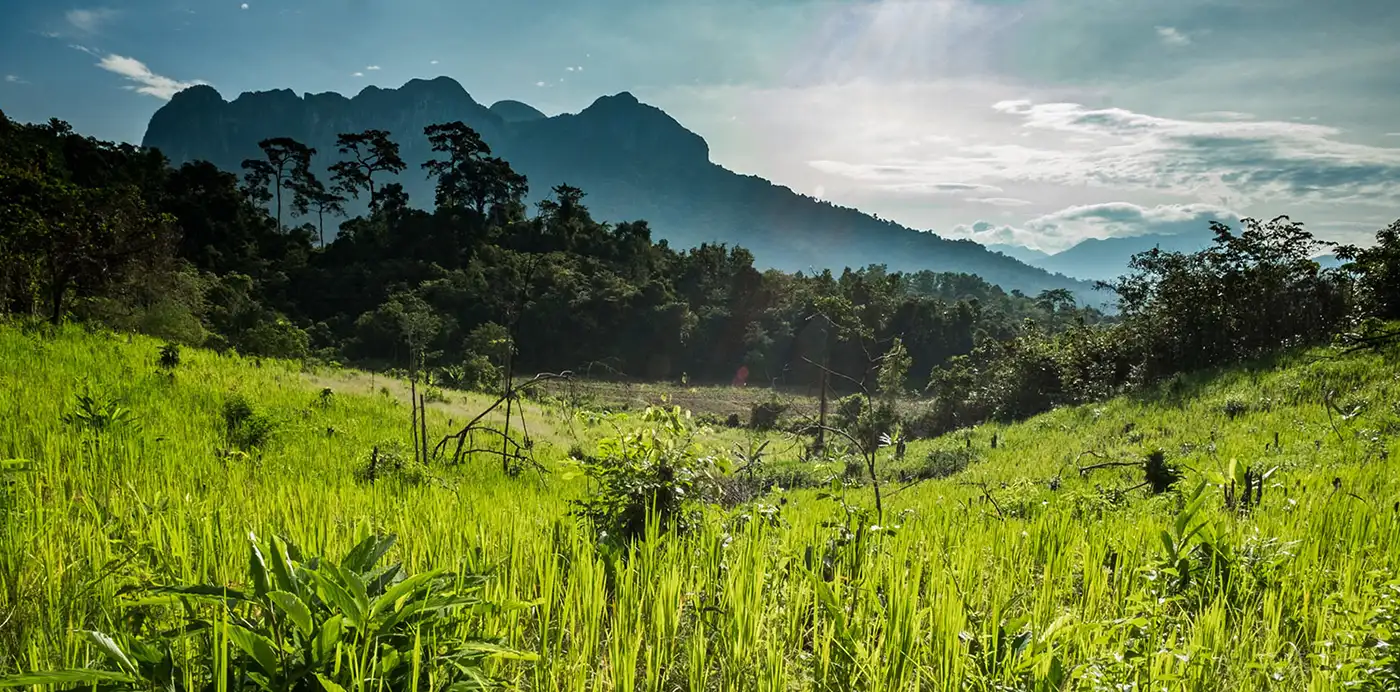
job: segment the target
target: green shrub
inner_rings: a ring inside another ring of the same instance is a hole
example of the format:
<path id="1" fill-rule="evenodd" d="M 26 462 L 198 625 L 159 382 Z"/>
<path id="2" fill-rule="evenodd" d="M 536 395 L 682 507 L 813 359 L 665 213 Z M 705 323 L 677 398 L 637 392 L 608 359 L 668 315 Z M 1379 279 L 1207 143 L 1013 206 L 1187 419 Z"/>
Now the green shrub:
<path id="1" fill-rule="evenodd" d="M 768 431 L 777 427 L 781 416 L 789 409 L 788 404 L 773 399 L 765 402 L 753 404 L 751 408 L 749 427 L 755 430 Z"/>
<path id="2" fill-rule="evenodd" d="M 245 451 L 264 448 L 271 439 L 276 427 L 275 421 L 264 412 L 258 410 L 248 398 L 237 392 L 224 401 L 222 414 L 225 426 L 224 430 L 226 439 L 230 446 Z"/>
<path id="3" fill-rule="evenodd" d="M 374 446 L 366 462 L 356 473 L 356 480 L 366 483 L 373 483 L 383 479 L 394 479 L 408 485 L 417 486 L 426 483 L 431 477 L 429 470 L 421 461 L 411 458 L 401 442 L 393 441 Z"/>
<path id="4" fill-rule="evenodd" d="M 159 353 L 158 362 L 158 366 L 163 369 L 170 370 L 178 367 L 181 361 L 181 356 L 179 346 L 173 343 L 162 346 Z"/>
<path id="5" fill-rule="evenodd" d="M 139 429 L 137 417 L 131 410 L 121 406 L 117 399 L 104 393 L 86 390 L 76 396 L 73 410 L 61 417 L 64 422 L 98 434 Z"/>
<path id="6" fill-rule="evenodd" d="M 721 458 L 705 456 L 694 438 L 696 430 L 679 407 L 665 408 L 648 407 L 641 416 L 642 428 L 599 441 L 597 458 L 576 461 L 594 484 L 594 490 L 587 499 L 574 501 L 574 514 L 587 520 L 598 530 L 600 542 L 625 543 L 644 534 L 649 516 L 665 531 L 685 532 L 698 521 L 702 505 L 714 502 L 723 493 L 717 479 L 727 471 L 727 463 Z"/>

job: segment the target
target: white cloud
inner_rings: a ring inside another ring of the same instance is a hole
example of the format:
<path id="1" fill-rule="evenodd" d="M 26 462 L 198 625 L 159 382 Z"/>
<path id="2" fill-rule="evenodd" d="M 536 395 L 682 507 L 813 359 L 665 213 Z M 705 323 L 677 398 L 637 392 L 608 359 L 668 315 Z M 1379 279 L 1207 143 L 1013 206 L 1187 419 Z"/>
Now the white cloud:
<path id="1" fill-rule="evenodd" d="M 955 227 L 947 235 L 971 239 L 984 244 L 1013 244 L 1047 252 L 1059 252 L 1089 238 L 1127 237 L 1152 234 L 1175 235 L 1186 233 L 1207 233 L 1211 220 L 1237 226 L 1240 215 L 1225 208 L 1203 204 L 1165 205 L 1146 207 L 1123 202 L 1074 206 L 1036 217 L 1017 225 L 996 224 L 984 221 Z"/>
<path id="2" fill-rule="evenodd" d="M 8 74 L 4 76 L 4 81 L 7 83 L 24 85 L 30 83 L 17 75 L 12 74 Z"/>
<path id="3" fill-rule="evenodd" d="M 439 60 L 438 60 L 435 59 L 430 61 L 430 65 L 437 65 L 439 64 Z"/>
<path id="4" fill-rule="evenodd" d="M 119 75 L 136 84 L 124 88 L 165 100 L 169 100 L 175 93 L 190 87 L 208 83 L 200 80 L 181 81 L 153 73 L 144 63 L 133 58 L 108 53 L 96 66 Z"/>
<path id="5" fill-rule="evenodd" d="M 370 65 L 365 68 L 366 71 L 378 71 L 382 68 L 378 65 Z"/>
<path id="6" fill-rule="evenodd" d="M 1208 111 L 1195 114 L 1193 117 L 1210 120 L 1227 120 L 1234 121 L 1251 120 L 1256 119 L 1254 115 L 1250 113 L 1226 110 L 1220 111 Z"/>
<path id="7" fill-rule="evenodd" d="M 362 72 L 357 72 L 359 71 L 352 73 L 352 77 L 360 78 L 364 77 L 364 73 Z"/>
<path id="8" fill-rule="evenodd" d="M 575 67 L 571 66 L 569 66 L 565 68 L 567 72 L 573 72 L 575 71 Z"/>
<path id="9" fill-rule="evenodd" d="M 1170 26 L 1156 26 L 1156 32 L 1160 40 L 1167 45 L 1179 46 L 1192 44 L 1192 39 L 1187 35 L 1175 28 Z"/>
<path id="10" fill-rule="evenodd" d="M 1002 197 L 973 197 L 966 200 L 975 203 L 1001 207 L 1018 207 L 1033 204 L 1030 201 L 1016 198 Z"/>
<path id="11" fill-rule="evenodd" d="M 248 10 L 249 8 L 249 4 L 245 2 L 240 5 L 240 9 L 244 10 Z"/>
<path id="12" fill-rule="evenodd" d="M 545 87 L 546 83 L 543 81 L 537 81 L 535 84 L 536 87 Z"/>
<path id="13" fill-rule="evenodd" d="M 949 180 L 1002 187 L 1012 183 L 1157 193 L 1240 206 L 1262 203 L 1289 203 L 1389 205 L 1400 203 L 1400 148 L 1370 146 L 1342 141 L 1340 129 L 1317 124 L 1279 121 L 1213 121 L 1164 118 L 1117 108 L 1094 109 L 1075 103 L 1036 103 L 1026 100 L 997 101 L 992 109 L 1019 122 L 1019 130 L 1033 136 L 1024 143 L 1006 143 L 1005 137 L 913 153 L 892 152 L 881 160 L 864 163 L 822 159 L 809 164 L 823 172 L 887 190 L 931 190 Z"/>
<path id="14" fill-rule="evenodd" d="M 66 12 L 65 17 L 68 23 L 78 30 L 88 34 L 94 34 L 99 32 L 103 26 L 115 18 L 119 13 L 115 10 L 107 8 L 93 8 L 89 9 L 73 9 Z"/>

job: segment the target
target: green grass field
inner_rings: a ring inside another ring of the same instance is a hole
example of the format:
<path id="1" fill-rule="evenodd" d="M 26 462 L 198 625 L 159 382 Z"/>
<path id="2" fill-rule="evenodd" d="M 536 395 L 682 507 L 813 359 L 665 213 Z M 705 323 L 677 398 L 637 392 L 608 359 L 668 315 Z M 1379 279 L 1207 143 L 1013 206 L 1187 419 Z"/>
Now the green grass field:
<path id="1" fill-rule="evenodd" d="M 488 600 L 530 602 L 528 609 L 478 612 L 459 631 L 495 633 L 537 661 L 491 661 L 489 670 L 526 690 L 1284 690 L 1397 689 L 1400 671 L 1400 463 L 1389 453 L 1400 427 L 1400 353 L 1339 355 L 1319 351 L 1291 356 L 1275 367 L 1182 379 L 1146 394 L 911 444 L 906 459 L 885 469 L 885 515 L 879 527 L 847 523 L 847 506 L 873 507 L 870 485 L 842 484 L 840 463 L 801 470 L 831 487 L 777 490 L 752 504 L 710 511 L 699 529 L 683 537 L 651 535 L 620 556 L 596 549 L 594 531 L 569 516 L 570 501 L 590 492 L 584 480 L 563 470 L 567 450 L 639 424 L 634 412 L 586 416 L 534 402 L 526 407 L 540 460 L 557 473 L 506 476 L 490 456 L 430 469 L 429 483 L 357 479 L 373 448 L 410 439 L 403 384 L 348 371 L 304 371 L 299 365 L 186 350 L 170 375 L 158 368 L 159 341 L 69 328 L 45 336 L 0 324 L 0 458 L 28 461 L 0 478 L 0 675 L 107 664 L 77 630 L 119 630 L 131 585 L 209 583 L 246 587 L 250 536 L 287 535 L 311 553 L 339 556 L 372 531 L 398 534 L 390 556 L 410 570 L 495 568 L 484 592 Z M 235 393 L 246 397 L 275 424 L 261 453 L 228 452 L 221 411 Z M 1220 482 L 1232 459 L 1268 475 L 1257 507 L 1227 511 L 1224 486 L 1209 484 L 1195 517 L 1182 512 L 1202 479 Z M 1078 467 L 1139 460 L 1159 448 L 1184 476 L 1169 492 L 1153 495 L 1144 487 L 1142 466 L 1108 466 L 1080 475 Z M 118 401 L 135 419 L 96 433 L 71 417 L 84 391 Z M 430 409 L 430 436 L 437 438 L 491 402 L 484 396 L 453 393 Z M 948 478 L 903 484 L 900 474 L 934 455 L 970 449 L 972 465 Z M 216 669 L 231 643 L 217 638 L 188 640 L 178 655 Z M 741 429 L 702 434 L 700 443 L 718 454 L 749 442 Z M 774 435 L 774 466 L 797 468 L 796 443 Z M 365 674 L 355 689 L 388 689 Z M 430 654 L 422 663 L 429 681 L 436 662 Z"/>

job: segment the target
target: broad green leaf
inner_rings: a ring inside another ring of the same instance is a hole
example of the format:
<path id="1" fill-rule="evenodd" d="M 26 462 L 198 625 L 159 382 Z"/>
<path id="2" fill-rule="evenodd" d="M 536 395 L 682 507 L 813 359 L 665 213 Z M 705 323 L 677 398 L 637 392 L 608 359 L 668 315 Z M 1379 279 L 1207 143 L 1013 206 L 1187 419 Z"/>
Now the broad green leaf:
<path id="1" fill-rule="evenodd" d="M 375 600 L 371 608 L 371 616 L 376 617 L 391 606 L 395 611 L 403 609 L 401 601 L 437 577 L 445 573 L 443 570 L 434 570 L 409 577 L 393 585 Z"/>
<path id="2" fill-rule="evenodd" d="M 1248 469 L 1247 465 L 1239 463 L 1236 458 L 1231 458 L 1228 467 L 1228 476 L 1238 484 L 1243 485 L 1245 480 L 1245 475 Z"/>
<path id="3" fill-rule="evenodd" d="M 367 592 L 372 598 L 383 594 L 390 586 L 403 580 L 404 576 L 401 563 L 376 569 L 366 575 L 365 579 Z"/>
<path id="4" fill-rule="evenodd" d="M 78 684 L 89 685 L 101 682 L 112 682 L 135 683 L 137 679 L 128 674 L 88 669 L 68 669 L 64 670 L 20 674 L 0 677 L 0 688 L 21 687 L 35 685 L 69 685 Z"/>
<path id="5" fill-rule="evenodd" d="M 346 623 L 353 627 L 361 627 L 365 622 L 366 613 L 362 613 L 356 600 L 334 577 L 321 570 L 309 572 L 317 584 L 317 593 L 325 603 L 344 617 Z M 330 568 L 329 562 L 325 567 Z"/>
<path id="6" fill-rule="evenodd" d="M 161 600 L 143 599 L 134 599 L 128 602 L 132 605 L 140 605 L 148 602 L 167 602 L 169 597 L 188 598 L 199 601 L 210 601 L 225 604 L 230 604 L 234 602 L 248 602 L 248 598 L 245 594 L 237 590 L 215 585 L 196 585 L 194 586 L 161 586 L 148 588 L 144 592 L 167 598 Z"/>
<path id="7" fill-rule="evenodd" d="M 314 654 L 317 661 L 322 664 L 326 663 L 334 653 L 337 645 L 340 641 L 343 634 L 343 617 L 337 614 L 325 622 L 315 640 Z"/>
<path id="8" fill-rule="evenodd" d="M 1176 559 L 1177 551 L 1174 541 L 1170 533 L 1163 529 L 1160 533 L 1160 538 L 1163 546 L 1169 559 L 1173 561 Z"/>
<path id="9" fill-rule="evenodd" d="M 354 547 L 341 562 L 342 567 L 354 573 L 362 573 L 368 571 L 377 563 L 396 541 L 396 534 L 390 534 L 382 537 L 370 535 Z"/>
<path id="10" fill-rule="evenodd" d="M 326 568 L 334 571 L 338 582 L 353 599 L 355 603 L 358 620 L 366 625 L 370 607 L 367 590 L 363 580 L 359 574 L 327 562 Z"/>
<path id="11" fill-rule="evenodd" d="M 345 692 L 344 688 L 321 673 L 316 673 L 316 676 L 325 692 Z"/>
<path id="12" fill-rule="evenodd" d="M 251 531 L 249 535 L 250 545 L 250 573 L 253 581 L 254 591 L 254 596 L 260 598 L 266 595 L 270 589 L 268 570 L 263 556 L 259 548 L 256 537 Z"/>
<path id="13" fill-rule="evenodd" d="M 280 671 L 280 663 L 275 645 L 267 638 L 235 624 L 228 624 L 228 636 L 237 646 L 254 659 L 263 672 L 271 678 L 279 677 Z"/>
<path id="14" fill-rule="evenodd" d="M 309 607 L 295 594 L 283 591 L 273 591 L 267 595 L 278 608 L 284 612 L 304 635 L 310 637 L 313 633 L 314 625 Z"/>
<path id="15" fill-rule="evenodd" d="M 101 632 L 84 630 L 80 632 L 104 653 L 107 657 L 111 659 L 124 671 L 134 675 L 138 674 L 138 668 L 135 664 L 111 637 Z"/>
<path id="16" fill-rule="evenodd" d="M 274 536 L 271 542 L 271 568 L 275 585 L 278 590 L 296 594 L 300 594 L 300 586 L 296 577 L 296 572 L 287 551 L 285 543 L 278 537 Z"/>

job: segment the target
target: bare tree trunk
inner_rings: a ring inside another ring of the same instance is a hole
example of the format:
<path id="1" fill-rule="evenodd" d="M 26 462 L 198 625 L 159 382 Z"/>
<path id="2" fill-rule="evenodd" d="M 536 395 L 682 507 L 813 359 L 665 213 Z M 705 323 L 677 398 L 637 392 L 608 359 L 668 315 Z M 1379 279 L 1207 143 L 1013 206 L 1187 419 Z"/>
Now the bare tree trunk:
<path id="1" fill-rule="evenodd" d="M 505 379 L 506 413 L 502 443 L 502 455 L 503 473 L 509 474 L 509 459 L 507 446 L 510 441 L 509 437 L 513 408 L 514 393 L 513 386 L 513 335 L 508 338 L 508 349 L 506 358 Z"/>
<path id="2" fill-rule="evenodd" d="M 414 361 L 413 352 L 410 348 L 410 400 L 412 412 L 411 417 L 411 431 L 413 442 L 415 459 L 420 459 L 419 414 L 419 400 L 416 388 L 416 365 Z M 421 444 L 426 445 L 426 439 L 421 439 Z"/>
<path id="3" fill-rule="evenodd" d="M 56 282 L 51 292 L 51 308 L 50 321 L 53 325 L 57 325 L 61 323 L 63 315 L 64 297 L 66 293 L 66 283 L 60 282 Z"/>
<path id="4" fill-rule="evenodd" d="M 429 461 L 429 453 L 427 445 L 428 437 L 426 419 L 426 394 L 421 394 L 419 400 L 419 416 L 421 431 L 420 439 L 422 440 L 422 460 L 424 465 L 427 465 Z"/>
<path id="5" fill-rule="evenodd" d="M 281 218 L 282 218 L 282 192 L 283 182 L 280 169 L 275 180 L 277 212 L 276 210 L 277 233 L 281 234 L 283 230 Z"/>
<path id="6" fill-rule="evenodd" d="M 819 426 L 814 447 L 815 454 L 820 455 L 824 453 L 825 435 L 825 429 L 827 425 L 828 407 L 828 389 L 829 383 L 828 379 L 827 360 L 824 356 L 820 382 Z"/>

